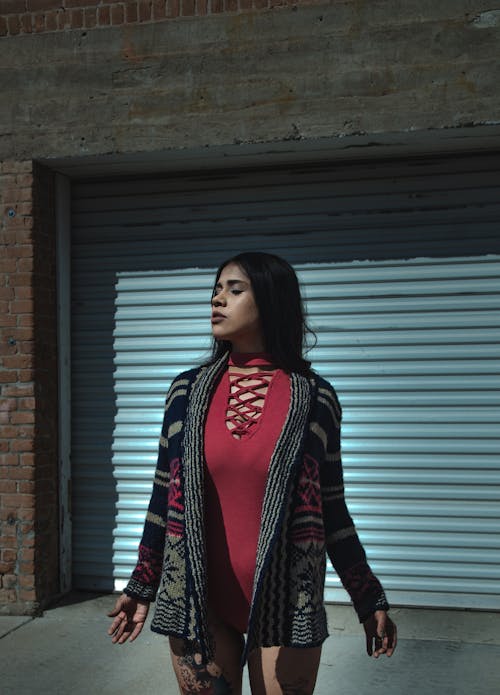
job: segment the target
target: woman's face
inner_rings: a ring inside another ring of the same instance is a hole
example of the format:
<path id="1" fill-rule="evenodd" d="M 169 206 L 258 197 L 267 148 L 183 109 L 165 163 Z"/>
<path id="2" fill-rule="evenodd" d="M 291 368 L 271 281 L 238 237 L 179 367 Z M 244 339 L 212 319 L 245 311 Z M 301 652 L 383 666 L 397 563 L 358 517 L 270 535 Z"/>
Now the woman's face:
<path id="1" fill-rule="evenodd" d="M 264 351 L 264 343 L 258 311 L 250 281 L 245 272 L 236 263 L 230 263 L 223 269 L 215 286 L 212 301 L 212 333 L 215 339 L 231 342 L 233 351 L 238 352 L 259 352 Z"/>

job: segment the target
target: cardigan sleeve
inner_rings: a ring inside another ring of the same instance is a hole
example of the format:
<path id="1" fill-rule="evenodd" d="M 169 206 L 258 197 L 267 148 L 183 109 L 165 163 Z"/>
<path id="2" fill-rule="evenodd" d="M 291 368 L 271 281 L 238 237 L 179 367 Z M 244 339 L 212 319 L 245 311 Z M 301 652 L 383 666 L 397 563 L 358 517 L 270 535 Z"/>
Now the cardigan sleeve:
<path id="1" fill-rule="evenodd" d="M 180 391 L 178 377 L 172 384 L 166 397 L 164 417 L 159 442 L 157 462 L 154 476 L 152 492 L 145 520 L 142 536 L 139 547 L 137 564 L 124 591 L 128 596 L 146 601 L 154 601 L 160 581 L 166 537 L 166 533 L 170 476 L 168 449 L 169 427 L 171 427 L 171 405 Z"/>
<path id="2" fill-rule="evenodd" d="M 319 387 L 318 398 L 321 408 L 321 425 L 325 435 L 323 439 L 326 443 L 324 460 L 321 469 L 321 480 L 323 515 L 328 555 L 344 587 L 350 596 L 360 621 L 364 621 L 377 610 L 388 610 L 389 606 L 383 588 L 369 566 L 364 549 L 359 538 L 345 501 L 342 465 L 341 460 L 341 408 L 334 390 L 326 381 Z"/>

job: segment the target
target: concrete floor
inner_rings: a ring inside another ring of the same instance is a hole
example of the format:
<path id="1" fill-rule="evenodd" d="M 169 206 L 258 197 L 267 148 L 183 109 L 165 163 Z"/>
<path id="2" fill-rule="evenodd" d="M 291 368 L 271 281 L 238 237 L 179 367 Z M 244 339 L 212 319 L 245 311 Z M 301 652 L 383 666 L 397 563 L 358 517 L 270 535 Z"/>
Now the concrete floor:
<path id="1" fill-rule="evenodd" d="M 363 633 L 351 608 L 343 606 L 328 606 L 331 637 L 325 642 L 315 695 L 500 695 L 500 614 L 475 612 L 410 609 L 392 609 L 391 614 L 398 625 L 400 637 L 397 651 L 391 659 L 372 660 L 365 654 Z M 109 623 L 106 613 L 114 603 L 115 597 L 75 594 L 37 619 L 0 616 L 0 692 L 4 695 L 137 695 L 177 695 L 177 688 L 168 656 L 165 638 L 146 630 L 135 643 L 121 646 L 112 645 L 105 632 Z M 246 680 L 244 694 L 251 694 Z"/>

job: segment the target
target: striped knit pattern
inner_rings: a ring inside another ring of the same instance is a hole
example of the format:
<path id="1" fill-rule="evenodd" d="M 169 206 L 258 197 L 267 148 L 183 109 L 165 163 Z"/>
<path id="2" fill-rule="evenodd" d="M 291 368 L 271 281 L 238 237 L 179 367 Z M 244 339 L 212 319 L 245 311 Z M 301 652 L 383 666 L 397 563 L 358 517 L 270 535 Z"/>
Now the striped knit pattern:
<path id="1" fill-rule="evenodd" d="M 332 386 L 318 376 L 308 379 L 294 373 L 290 377 L 290 404 L 284 425 L 271 459 L 263 504 L 247 642 L 244 658 L 253 647 L 276 645 L 310 647 L 320 645 L 328 635 L 323 600 L 324 582 L 327 552 L 362 621 L 377 609 L 389 608 L 382 588 L 371 571 L 345 503 L 340 452 L 341 409 Z M 196 642 L 205 660 L 213 658 L 213 649 L 207 627 L 206 604 L 206 562 L 204 540 L 204 421 L 218 379 L 227 366 L 227 354 L 214 364 L 182 374 L 173 383 L 168 394 L 154 485 L 140 548 L 138 564 L 125 591 L 138 598 L 157 601 L 152 626 L 154 631 L 184 638 Z"/>

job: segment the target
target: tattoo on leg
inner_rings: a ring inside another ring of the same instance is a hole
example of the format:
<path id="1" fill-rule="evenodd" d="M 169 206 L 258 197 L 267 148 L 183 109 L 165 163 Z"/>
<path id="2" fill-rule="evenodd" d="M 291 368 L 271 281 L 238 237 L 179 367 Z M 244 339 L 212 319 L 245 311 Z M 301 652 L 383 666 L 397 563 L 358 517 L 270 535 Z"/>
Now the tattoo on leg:
<path id="1" fill-rule="evenodd" d="M 232 695 L 232 689 L 229 683 L 224 676 L 221 669 L 213 662 L 204 664 L 200 653 L 185 653 L 184 656 L 177 658 L 180 676 L 180 685 L 184 695 Z"/>

